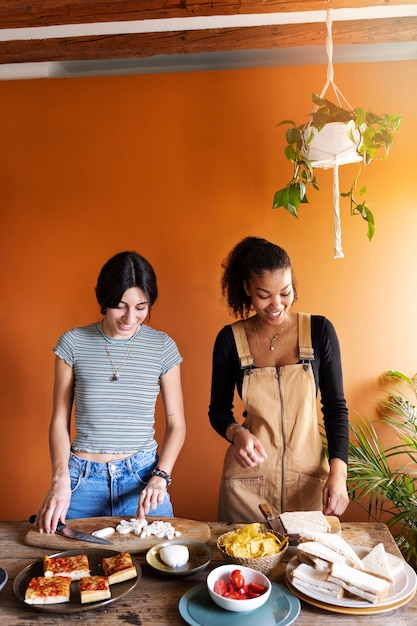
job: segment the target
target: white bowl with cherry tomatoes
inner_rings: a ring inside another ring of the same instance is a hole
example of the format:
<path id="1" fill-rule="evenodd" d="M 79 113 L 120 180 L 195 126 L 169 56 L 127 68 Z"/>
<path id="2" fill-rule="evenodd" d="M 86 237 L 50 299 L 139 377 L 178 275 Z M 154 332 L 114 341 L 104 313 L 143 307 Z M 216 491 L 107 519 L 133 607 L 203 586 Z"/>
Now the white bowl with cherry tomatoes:
<path id="1" fill-rule="evenodd" d="M 217 567 L 207 575 L 207 586 L 209 594 L 213 601 L 220 607 L 227 610 L 237 612 L 243 612 L 255 610 L 265 604 L 269 598 L 271 593 L 271 582 L 265 575 L 258 571 L 251 568 L 234 564 L 228 564 Z"/>

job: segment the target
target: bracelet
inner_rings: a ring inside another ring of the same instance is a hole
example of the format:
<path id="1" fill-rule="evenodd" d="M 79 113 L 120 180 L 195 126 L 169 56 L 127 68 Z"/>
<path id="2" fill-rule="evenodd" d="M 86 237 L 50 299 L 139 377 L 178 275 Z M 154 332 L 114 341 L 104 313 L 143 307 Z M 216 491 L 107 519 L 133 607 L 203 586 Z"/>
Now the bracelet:
<path id="1" fill-rule="evenodd" d="M 226 429 L 226 440 L 230 442 L 231 444 L 232 440 L 230 439 L 228 439 L 227 434 L 228 429 L 229 431 L 229 435 L 233 435 L 235 429 L 239 428 L 240 425 L 238 423 L 234 422 L 230 423 Z"/>
<path id="2" fill-rule="evenodd" d="M 152 476 L 157 476 L 163 478 L 166 482 L 168 487 L 170 486 L 172 482 L 171 477 L 170 475 L 157 467 L 152 472 Z"/>
<path id="3" fill-rule="evenodd" d="M 236 435 L 238 432 L 246 430 L 246 428 L 242 426 L 240 426 L 234 430 L 231 440 L 231 443 L 234 444 L 234 440 Z"/>

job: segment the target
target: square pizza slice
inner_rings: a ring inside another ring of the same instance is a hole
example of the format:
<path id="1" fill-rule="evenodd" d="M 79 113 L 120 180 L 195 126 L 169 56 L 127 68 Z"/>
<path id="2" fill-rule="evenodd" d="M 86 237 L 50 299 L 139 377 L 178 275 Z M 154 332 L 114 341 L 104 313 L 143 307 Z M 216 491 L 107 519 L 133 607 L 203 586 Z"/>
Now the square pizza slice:
<path id="1" fill-rule="evenodd" d="M 97 575 L 84 577 L 79 581 L 79 587 L 81 602 L 82 604 L 87 603 L 100 601 L 111 598 L 111 595 L 109 583 L 107 576 Z"/>
<path id="2" fill-rule="evenodd" d="M 120 553 L 114 556 L 108 557 L 102 559 L 102 564 L 104 572 L 109 580 L 109 585 L 137 577 L 137 571 L 132 561 L 132 559 L 129 553 Z"/>
<path id="3" fill-rule="evenodd" d="M 66 576 L 73 580 L 79 580 L 84 577 L 90 576 L 90 570 L 88 558 L 86 554 L 79 554 L 81 555 L 56 557 L 45 556 L 43 561 L 44 571 L 44 577 Z"/>
<path id="4" fill-rule="evenodd" d="M 66 576 L 43 577 L 35 577 L 31 579 L 25 593 L 25 602 L 28 604 L 38 604 L 42 605 L 69 602 L 70 598 L 71 579 Z"/>

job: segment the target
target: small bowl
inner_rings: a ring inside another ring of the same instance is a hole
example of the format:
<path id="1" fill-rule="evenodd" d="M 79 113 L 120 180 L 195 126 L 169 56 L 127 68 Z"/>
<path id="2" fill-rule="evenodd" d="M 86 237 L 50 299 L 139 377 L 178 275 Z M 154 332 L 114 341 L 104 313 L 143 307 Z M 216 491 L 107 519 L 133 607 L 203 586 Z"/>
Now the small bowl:
<path id="1" fill-rule="evenodd" d="M 220 607 L 229 611 L 236 612 L 245 612 L 257 609 L 266 603 L 270 597 L 272 586 L 270 581 L 265 575 L 258 571 L 248 567 L 241 566 L 237 567 L 234 563 L 217 567 L 208 574 L 207 579 L 207 586 L 208 592 L 213 601 Z M 259 584 L 266 587 L 266 591 L 258 597 L 243 600 L 224 597 L 218 594 L 214 590 L 214 586 L 217 581 L 222 579 L 227 584 L 230 579 L 230 575 L 235 569 L 239 569 L 244 577 L 246 584 L 253 583 Z"/>
<path id="2" fill-rule="evenodd" d="M 192 575 L 205 569 L 211 561 L 212 555 L 211 550 L 207 544 L 190 540 L 180 539 L 170 540 L 152 547 L 146 554 L 146 561 L 154 570 L 163 575 L 173 577 L 183 577 Z M 188 561 L 184 566 L 173 568 L 164 563 L 160 557 L 159 553 L 161 548 L 174 545 L 182 545 L 188 548 L 190 557 Z"/>

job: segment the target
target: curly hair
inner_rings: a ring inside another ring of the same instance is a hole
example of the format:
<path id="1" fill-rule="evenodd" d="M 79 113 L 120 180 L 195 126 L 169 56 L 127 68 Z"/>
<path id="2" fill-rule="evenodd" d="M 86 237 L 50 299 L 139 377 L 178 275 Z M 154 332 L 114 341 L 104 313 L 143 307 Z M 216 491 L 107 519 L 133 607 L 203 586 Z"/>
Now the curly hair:
<path id="1" fill-rule="evenodd" d="M 251 298 L 245 293 L 244 282 L 248 283 L 252 274 L 261 275 L 266 271 L 270 271 L 292 269 L 290 258 L 284 249 L 264 239 L 256 237 L 247 237 L 236 245 L 222 263 L 223 273 L 221 283 L 222 295 L 226 298 L 228 305 L 235 317 L 248 318 L 251 307 Z M 297 296 L 296 287 L 293 280 L 294 300 Z"/>

